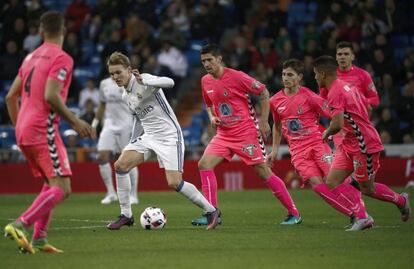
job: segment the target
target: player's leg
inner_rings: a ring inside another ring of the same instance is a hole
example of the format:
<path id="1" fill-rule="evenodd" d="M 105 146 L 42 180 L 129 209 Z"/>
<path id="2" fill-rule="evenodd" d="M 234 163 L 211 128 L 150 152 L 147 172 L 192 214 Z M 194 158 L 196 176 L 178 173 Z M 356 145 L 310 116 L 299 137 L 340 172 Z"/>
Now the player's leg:
<path id="1" fill-rule="evenodd" d="M 402 221 L 408 221 L 411 215 L 411 209 L 409 201 L 409 195 L 406 193 L 402 193 L 400 194 L 395 192 L 385 184 L 375 182 L 375 176 L 380 167 L 380 153 L 373 154 L 361 154 L 357 156 L 355 162 L 357 165 L 356 170 L 355 177 L 359 184 L 362 193 L 376 199 L 383 201 L 392 203 L 397 206 L 401 213 L 401 217 Z M 363 176 L 362 179 L 359 175 Z"/>
<path id="2" fill-rule="evenodd" d="M 130 170 L 129 174 L 131 185 L 131 189 L 130 196 L 131 204 L 137 204 L 139 203 L 138 194 L 137 195 L 138 188 L 139 172 L 138 167 L 134 167 Z"/>
<path id="3" fill-rule="evenodd" d="M 169 187 L 175 190 L 181 194 L 185 197 L 190 201 L 199 207 L 202 208 L 203 212 L 207 219 L 207 230 L 214 229 L 218 224 L 218 218 L 220 214 L 219 208 L 218 210 L 210 203 L 207 200 L 196 187 L 192 184 L 182 179 L 182 173 L 179 171 L 169 170 L 165 170 L 167 180 Z"/>
<path id="4" fill-rule="evenodd" d="M 343 186 L 347 186 L 346 184 L 341 184 L 353 173 L 354 169 L 354 155 L 350 153 L 344 151 L 340 144 L 337 149 L 332 165 L 327 178 L 327 183 L 330 188 L 334 193 L 339 195 L 343 193 Z M 367 214 L 364 207 L 361 210 L 356 212 L 357 216 L 352 224 L 351 228 L 347 229 L 347 231 L 357 231 L 367 229 L 372 227 L 375 221 Z M 355 202 L 360 197 L 355 197 Z M 362 201 L 359 206 L 364 206 Z M 351 190 L 349 187 L 344 190 Z"/>
<path id="5" fill-rule="evenodd" d="M 71 172 L 65 147 L 59 135 L 56 135 L 50 144 L 46 144 L 31 146 L 22 146 L 20 147 L 28 162 L 34 176 L 39 178 L 46 178 L 50 188 L 44 188 L 42 192 L 38 195 L 29 208 L 14 222 L 5 227 L 5 234 L 16 241 L 19 247 L 28 252 L 34 253 L 34 250 L 30 244 L 28 246 L 27 234 L 25 230 L 38 221 L 50 214 L 54 207 L 71 193 L 70 180 Z M 47 232 L 47 226 L 39 227 Z"/>
<path id="6" fill-rule="evenodd" d="M 226 146 L 226 142 L 220 137 L 214 137 L 205 150 L 203 155 L 198 164 L 199 171 L 202 185 L 202 190 L 203 194 L 206 198 L 214 207 L 218 207 L 217 191 L 218 189 L 216 176 L 214 172 L 214 168 L 225 159 L 227 160 L 231 160 L 232 154 L 228 147 Z M 200 217 L 192 220 L 192 225 L 207 225 L 207 219 L 204 215 Z M 221 215 L 219 219 L 219 225 L 222 222 Z"/>
<path id="7" fill-rule="evenodd" d="M 320 181 L 328 175 L 333 158 L 331 149 L 325 142 L 311 148 L 308 155 L 303 158 L 292 158 L 292 161 L 297 169 L 302 174 L 304 179 L 309 178 L 312 180 L 309 181 L 314 191 L 316 192 L 332 206 L 339 211 L 349 216 L 351 220 L 351 224 L 354 221 L 355 217 L 362 218 L 366 217 L 365 207 L 361 198 L 361 193 L 346 182 L 342 183 L 332 190 L 331 191 L 324 181 Z M 318 176 L 316 180 L 311 178 L 314 176 Z"/>
<path id="8" fill-rule="evenodd" d="M 101 204 L 109 204 L 112 202 L 117 201 L 117 197 L 116 192 L 113 185 L 112 176 L 112 170 L 110 162 L 109 164 L 111 153 L 111 151 L 105 150 L 101 150 L 103 151 L 98 151 L 98 157 L 99 169 L 101 177 L 105 185 L 107 191 L 105 197 L 101 200 Z"/>
<path id="9" fill-rule="evenodd" d="M 131 185 L 131 189 L 130 196 L 131 204 L 138 204 L 139 202 L 138 196 L 137 193 L 138 189 L 139 171 L 137 167 L 133 167 L 129 172 L 129 174 Z M 131 138 L 131 134 L 127 132 L 117 132 L 115 138 L 114 136 L 115 142 L 115 146 L 114 150 L 116 153 L 120 153 L 125 147 L 129 142 Z M 147 158 L 147 156 L 144 156 L 144 162 Z"/>
<path id="10" fill-rule="evenodd" d="M 283 180 L 276 176 L 266 164 L 263 162 L 258 164 L 253 165 L 254 169 L 256 173 L 264 182 L 271 190 L 274 195 L 282 204 L 286 208 L 288 212 L 288 216 L 281 224 L 283 225 L 300 224 L 302 221 L 299 211 L 298 211 L 292 198 L 289 193 Z"/>
<path id="11" fill-rule="evenodd" d="M 107 192 L 105 196 L 101 201 L 102 204 L 109 204 L 117 200 L 116 192 L 114 188 L 112 176 L 112 168 L 110 162 L 111 154 L 116 151 L 116 137 L 115 133 L 108 128 L 104 128 L 100 135 L 97 146 L 99 168 L 100 174 L 106 188 Z"/>
<path id="12" fill-rule="evenodd" d="M 123 151 L 118 159 L 115 163 L 117 190 L 118 197 L 121 210 L 121 214 L 118 219 L 108 224 L 107 228 L 111 230 L 117 230 L 126 225 L 130 226 L 134 224 L 134 220 L 131 208 L 130 197 L 131 187 L 131 183 L 129 175 L 130 170 L 143 162 L 144 162 L 144 153 L 137 151 L 138 149 L 133 145 L 129 144 Z"/>

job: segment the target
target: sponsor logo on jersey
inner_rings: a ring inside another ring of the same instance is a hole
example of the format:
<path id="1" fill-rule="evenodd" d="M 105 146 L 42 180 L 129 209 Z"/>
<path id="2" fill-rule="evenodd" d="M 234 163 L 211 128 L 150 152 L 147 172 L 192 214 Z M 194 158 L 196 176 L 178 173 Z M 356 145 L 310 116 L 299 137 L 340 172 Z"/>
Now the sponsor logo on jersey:
<path id="1" fill-rule="evenodd" d="M 145 116 L 149 113 L 153 111 L 154 109 L 155 108 L 151 105 L 148 106 L 143 109 L 139 111 L 137 111 L 137 116 L 141 118 Z"/>
<path id="2" fill-rule="evenodd" d="M 223 116 L 228 116 L 232 115 L 232 109 L 230 105 L 226 103 L 222 103 L 218 105 L 220 106 L 219 107 L 220 115 Z"/>

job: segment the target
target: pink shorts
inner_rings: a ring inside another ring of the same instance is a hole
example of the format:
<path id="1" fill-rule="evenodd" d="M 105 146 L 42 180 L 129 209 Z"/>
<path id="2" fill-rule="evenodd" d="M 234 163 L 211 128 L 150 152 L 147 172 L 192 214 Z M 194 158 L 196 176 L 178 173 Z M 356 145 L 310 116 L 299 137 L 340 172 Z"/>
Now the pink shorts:
<path id="1" fill-rule="evenodd" d="M 359 182 L 364 182 L 375 178 L 375 176 L 380 167 L 380 161 L 379 163 L 380 156 L 380 152 L 375 153 L 371 154 L 353 153 L 349 153 L 343 150 L 342 145 L 338 145 L 332 165 L 333 169 L 354 171 L 354 175 L 355 179 Z"/>
<path id="2" fill-rule="evenodd" d="M 225 138 L 221 136 L 215 135 L 205 150 L 204 154 L 209 155 L 214 155 L 223 157 L 229 162 L 235 154 L 239 156 L 242 161 L 247 165 L 254 165 L 262 163 L 266 161 L 266 155 L 265 146 L 262 139 L 257 136 L 252 136 L 246 137 L 239 141 L 230 140 Z"/>
<path id="3" fill-rule="evenodd" d="M 30 145 L 19 145 L 19 146 L 27 160 L 32 173 L 35 178 L 52 178 L 58 176 L 71 176 L 72 174 L 69 163 L 66 150 L 62 140 L 58 134 L 54 140 L 54 144 L 50 145 L 46 144 Z"/>
<path id="4" fill-rule="evenodd" d="M 332 158 L 332 152 L 330 147 L 325 143 L 321 143 L 303 150 L 293 155 L 291 161 L 297 172 L 303 179 L 305 181 L 306 181 L 313 177 L 326 177 L 329 171 Z"/>

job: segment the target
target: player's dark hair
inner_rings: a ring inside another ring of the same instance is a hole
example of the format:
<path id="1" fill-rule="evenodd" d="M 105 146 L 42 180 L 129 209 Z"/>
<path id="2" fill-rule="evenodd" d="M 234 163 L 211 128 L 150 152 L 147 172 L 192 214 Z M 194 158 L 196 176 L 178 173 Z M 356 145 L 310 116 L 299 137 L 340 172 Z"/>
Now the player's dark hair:
<path id="1" fill-rule="evenodd" d="M 353 54 L 353 46 L 351 42 L 343 41 L 339 42 L 336 46 L 336 49 L 349 48 Z"/>
<path id="2" fill-rule="evenodd" d="M 283 69 L 291 68 L 298 74 L 303 74 L 304 72 L 304 66 L 303 62 L 297 59 L 289 59 L 284 62 L 283 63 Z"/>
<path id="3" fill-rule="evenodd" d="M 314 60 L 314 67 L 319 71 L 323 71 L 328 74 L 331 75 L 336 75 L 337 63 L 335 59 L 335 58 L 332 57 L 327 55 L 323 55 Z"/>
<path id="4" fill-rule="evenodd" d="M 61 34 L 64 28 L 64 20 L 63 16 L 60 12 L 54 11 L 49 11 L 42 14 L 42 15 L 40 19 L 40 25 L 43 30 L 48 36 L 55 37 Z"/>
<path id="5" fill-rule="evenodd" d="M 129 58 L 127 56 L 120 52 L 116 51 L 117 52 L 112 53 L 107 61 L 107 65 L 108 67 L 111 65 L 121 65 L 126 68 L 130 67 L 131 65 Z"/>
<path id="6" fill-rule="evenodd" d="M 221 53 L 220 47 L 217 44 L 211 43 L 208 44 L 204 45 L 201 50 L 200 54 L 205 54 L 210 53 L 215 57 L 223 55 Z"/>

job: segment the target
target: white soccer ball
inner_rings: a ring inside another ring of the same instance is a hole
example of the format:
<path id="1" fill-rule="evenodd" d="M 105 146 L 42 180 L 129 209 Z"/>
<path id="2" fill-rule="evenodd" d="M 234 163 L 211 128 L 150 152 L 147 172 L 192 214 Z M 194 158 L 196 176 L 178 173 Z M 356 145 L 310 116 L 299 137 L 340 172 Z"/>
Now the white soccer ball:
<path id="1" fill-rule="evenodd" d="M 160 208 L 156 207 L 147 207 L 142 213 L 140 217 L 140 222 L 143 229 L 149 230 L 162 229 L 166 225 L 167 219 L 167 218 L 165 214 Z"/>

